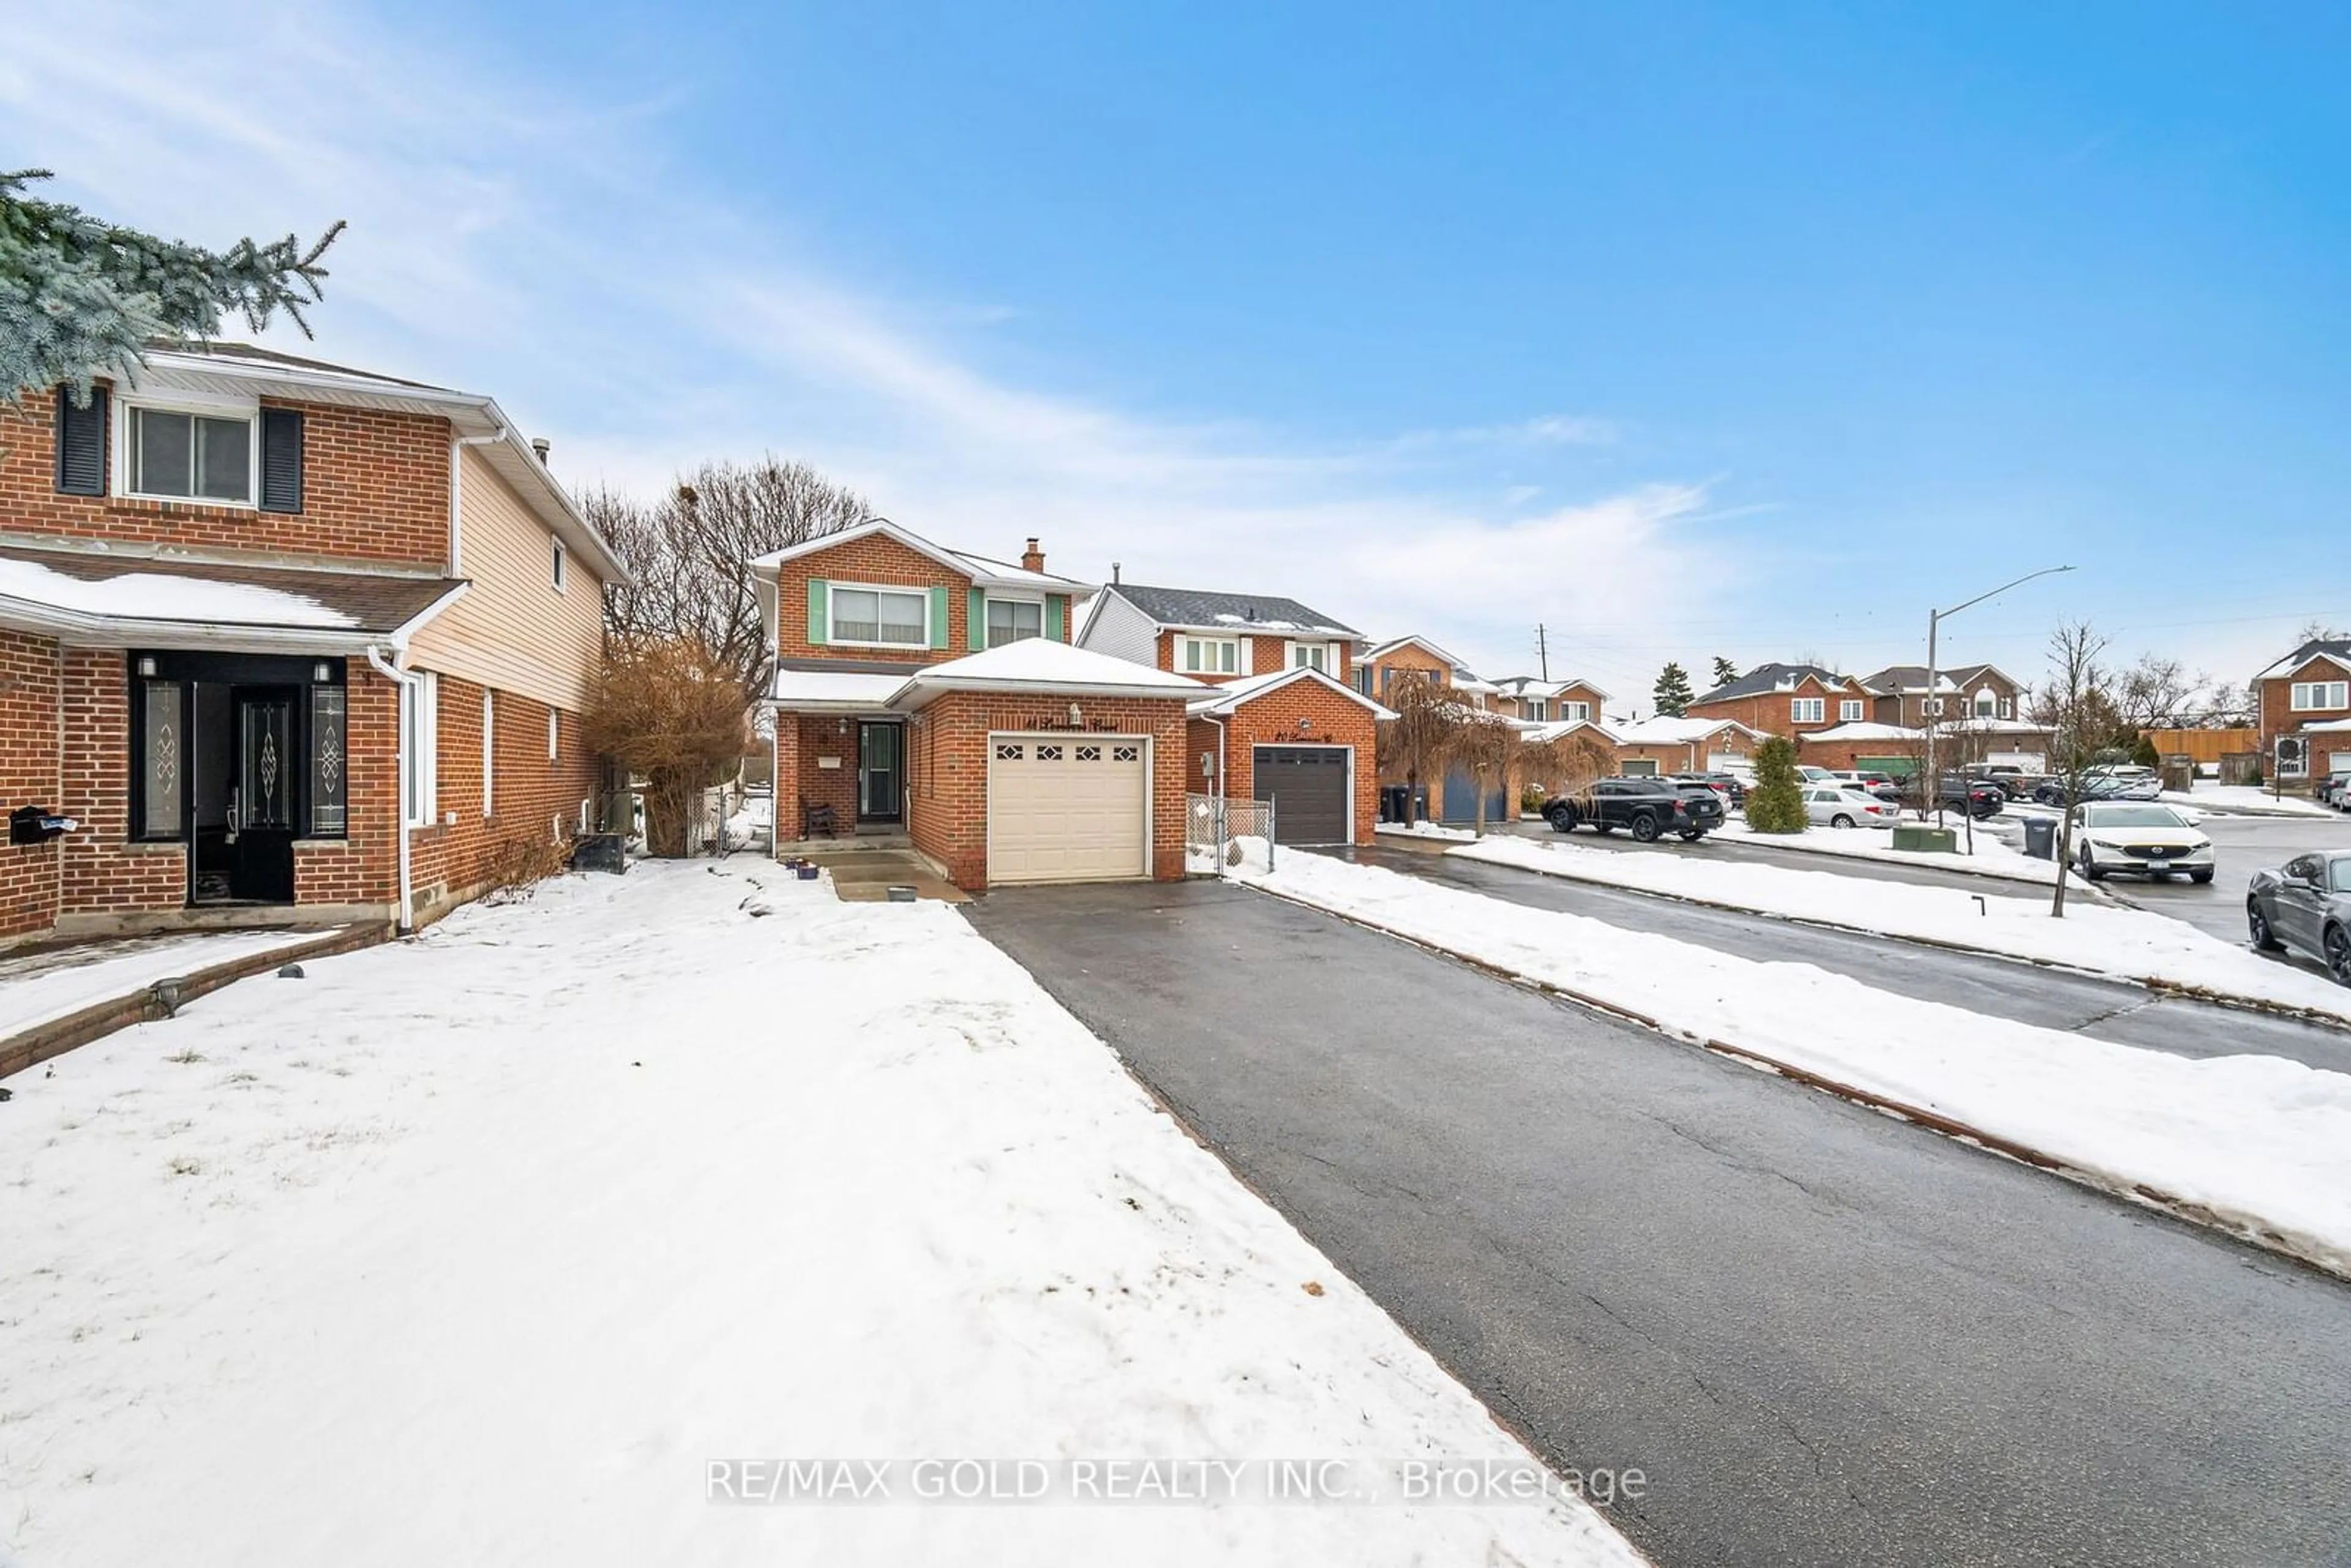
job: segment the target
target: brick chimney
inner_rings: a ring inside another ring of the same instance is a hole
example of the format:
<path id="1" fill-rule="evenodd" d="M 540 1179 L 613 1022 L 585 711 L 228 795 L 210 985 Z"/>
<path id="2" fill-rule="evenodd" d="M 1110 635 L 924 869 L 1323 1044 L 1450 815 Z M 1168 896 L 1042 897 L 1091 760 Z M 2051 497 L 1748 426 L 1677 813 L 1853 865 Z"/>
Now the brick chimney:
<path id="1" fill-rule="evenodd" d="M 1040 542 L 1037 538 L 1031 537 L 1026 539 L 1026 547 L 1021 559 L 1021 565 L 1025 570 L 1041 573 L 1045 568 L 1045 558 L 1040 548 Z"/>

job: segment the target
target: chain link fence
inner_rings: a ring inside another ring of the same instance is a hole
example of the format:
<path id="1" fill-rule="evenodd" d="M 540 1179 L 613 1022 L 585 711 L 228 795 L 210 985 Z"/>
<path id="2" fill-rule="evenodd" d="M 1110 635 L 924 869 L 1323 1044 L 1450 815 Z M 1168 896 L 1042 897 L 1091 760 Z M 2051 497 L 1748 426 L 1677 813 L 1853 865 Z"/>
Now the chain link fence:
<path id="1" fill-rule="evenodd" d="M 1243 863 L 1245 857 L 1261 853 L 1268 870 L 1271 870 L 1275 852 L 1274 810 L 1273 802 L 1203 794 L 1187 794 L 1186 816 L 1186 857 L 1187 869 L 1217 874 Z"/>

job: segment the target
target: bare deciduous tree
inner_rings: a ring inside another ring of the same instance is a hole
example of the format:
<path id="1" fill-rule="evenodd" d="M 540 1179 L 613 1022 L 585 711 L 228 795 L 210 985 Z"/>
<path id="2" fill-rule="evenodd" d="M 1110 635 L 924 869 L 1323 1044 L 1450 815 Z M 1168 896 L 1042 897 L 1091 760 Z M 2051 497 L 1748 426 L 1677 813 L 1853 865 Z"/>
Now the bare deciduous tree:
<path id="1" fill-rule="evenodd" d="M 2084 780 L 2089 769 L 2115 742 L 2119 715 L 2113 690 L 2114 679 L 2098 660 L 2108 643 L 2086 621 L 2063 624 L 2051 635 L 2048 656 L 2050 677 L 2037 696 L 2033 721 L 2050 732 L 2048 771 L 2063 784 L 2062 810 L 2055 849 L 2057 873 L 2052 905 L 2053 917 L 2064 917 L 2075 808 L 2084 796 Z"/>
<path id="2" fill-rule="evenodd" d="M 647 849 L 656 856 L 685 854 L 689 815 L 698 792 L 723 779 L 740 759 L 747 736 L 743 699 L 735 671 L 689 638 L 642 638 L 611 647 L 594 683 L 582 727 L 586 744 L 644 780 Z"/>
<path id="3" fill-rule="evenodd" d="M 649 504 L 603 490 L 585 497 L 583 507 L 632 574 L 632 583 L 612 589 L 606 597 L 607 624 L 616 648 L 684 640 L 706 651 L 730 675 L 747 706 L 762 695 L 768 656 L 749 561 L 760 555 L 854 526 L 872 516 L 865 497 L 826 478 L 806 465 L 768 456 L 748 465 L 722 462 L 705 464 L 660 499 Z"/>
<path id="4" fill-rule="evenodd" d="M 2183 713 L 2195 706 L 2210 679 L 2200 674 L 2191 674 L 2179 661 L 2147 653 L 2116 679 L 2115 699 L 2126 723 L 2140 731 L 2180 727 Z"/>

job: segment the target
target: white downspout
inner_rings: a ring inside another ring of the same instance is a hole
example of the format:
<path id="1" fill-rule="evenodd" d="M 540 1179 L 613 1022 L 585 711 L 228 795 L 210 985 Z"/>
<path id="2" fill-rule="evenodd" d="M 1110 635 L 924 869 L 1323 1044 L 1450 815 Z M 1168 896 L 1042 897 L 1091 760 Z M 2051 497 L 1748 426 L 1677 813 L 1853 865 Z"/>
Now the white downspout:
<path id="1" fill-rule="evenodd" d="M 410 822 L 413 815 L 405 726 L 395 716 L 397 789 L 396 820 L 398 881 L 397 929 L 402 936 L 413 933 L 413 883 Z M 416 702 L 420 676 L 399 669 L 385 660 L 381 647 L 371 643 L 367 650 L 368 662 L 376 671 L 395 685 L 402 715 Z"/>
<path id="2" fill-rule="evenodd" d="M 1227 762 L 1227 734 L 1224 721 L 1205 712 L 1200 717 L 1216 727 L 1218 737 L 1216 754 L 1217 766 L 1215 804 L 1217 829 L 1217 876 L 1222 877 L 1228 860 L 1226 768 Z"/>

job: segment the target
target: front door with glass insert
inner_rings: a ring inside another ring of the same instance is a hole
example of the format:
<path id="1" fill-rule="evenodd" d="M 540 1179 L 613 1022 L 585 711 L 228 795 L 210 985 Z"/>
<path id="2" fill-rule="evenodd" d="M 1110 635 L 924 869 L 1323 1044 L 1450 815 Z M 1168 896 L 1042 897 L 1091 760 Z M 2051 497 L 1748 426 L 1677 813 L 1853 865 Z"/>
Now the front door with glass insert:
<path id="1" fill-rule="evenodd" d="M 294 894 L 295 795 L 299 786 L 295 770 L 301 765 L 295 743 L 295 690 L 238 687 L 235 693 L 233 719 L 236 762 L 229 814 L 231 897 L 242 901 L 292 902 Z"/>
<path id="2" fill-rule="evenodd" d="M 902 815 L 904 726 L 900 722 L 859 722 L 858 817 L 861 821 L 898 821 Z"/>

